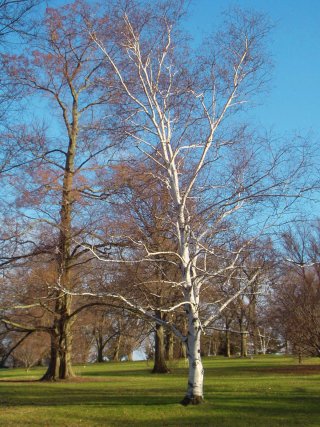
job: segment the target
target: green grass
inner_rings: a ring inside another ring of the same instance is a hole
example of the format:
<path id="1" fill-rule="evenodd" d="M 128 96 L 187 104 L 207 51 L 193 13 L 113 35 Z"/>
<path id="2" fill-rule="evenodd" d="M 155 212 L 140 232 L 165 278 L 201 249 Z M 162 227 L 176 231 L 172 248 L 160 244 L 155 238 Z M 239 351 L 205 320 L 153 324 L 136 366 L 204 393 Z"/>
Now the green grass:
<path id="1" fill-rule="evenodd" d="M 0 426 L 121 426 L 146 427 L 169 426 L 266 427 L 289 426 L 320 427 L 320 359 L 307 359 L 302 366 L 298 366 L 295 359 L 277 356 L 249 359 L 235 359 L 213 358 L 205 360 L 205 404 L 198 406 L 182 407 L 179 402 L 185 393 L 187 370 L 183 362 L 174 364 L 172 374 L 164 375 L 150 374 L 151 366 L 143 362 L 108 363 L 76 367 L 77 380 L 53 383 L 41 383 L 36 381 L 44 371 L 38 367 L 27 372 L 21 369 L 0 370 Z"/>

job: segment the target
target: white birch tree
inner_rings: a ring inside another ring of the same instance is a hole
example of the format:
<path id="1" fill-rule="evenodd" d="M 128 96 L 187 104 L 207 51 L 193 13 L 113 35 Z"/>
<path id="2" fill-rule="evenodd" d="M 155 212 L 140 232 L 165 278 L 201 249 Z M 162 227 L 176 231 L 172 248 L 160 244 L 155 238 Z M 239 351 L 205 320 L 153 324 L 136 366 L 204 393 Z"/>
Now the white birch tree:
<path id="1" fill-rule="evenodd" d="M 223 30 L 205 44 L 204 49 L 195 53 L 181 31 L 180 21 L 184 11 L 183 2 L 157 1 L 151 5 L 134 2 L 115 2 L 107 12 L 105 22 L 96 32 L 88 20 L 88 31 L 104 54 L 113 74 L 113 86 L 118 95 L 119 134 L 133 144 L 128 156 L 132 158 L 137 154 L 155 165 L 147 172 L 166 186 L 169 196 L 167 214 L 173 229 L 172 237 L 178 250 L 171 254 L 173 263 L 179 271 L 180 280 L 171 285 L 181 290 L 181 300 L 164 312 L 184 309 L 188 332 L 184 334 L 173 325 L 163 321 L 186 344 L 189 369 L 187 392 L 182 404 L 199 403 L 203 400 L 203 368 L 200 355 L 200 339 L 203 329 L 212 323 L 228 305 L 239 296 L 243 289 L 221 301 L 203 301 L 201 297 L 203 288 L 213 285 L 222 278 L 227 281 L 237 274 L 239 261 L 250 240 L 261 233 L 269 218 L 277 216 L 289 203 L 279 204 L 290 194 L 298 198 L 302 191 L 289 193 L 290 179 L 298 179 L 302 161 L 279 169 L 286 156 L 286 149 L 275 150 L 271 145 L 249 133 L 242 123 L 243 113 L 268 78 L 268 57 L 264 53 L 264 40 L 269 30 L 268 24 L 263 16 L 238 10 L 231 16 L 227 16 Z M 121 301 L 130 309 L 153 319 L 150 306 L 144 307 L 117 292 L 108 295 Z M 144 249 L 144 261 L 156 262 L 163 255 L 168 255 L 168 251 L 154 251 L 142 242 L 132 239 L 139 249 Z M 239 231 L 239 223 L 246 224 L 249 239 L 242 238 L 243 244 L 235 248 L 230 243 Z M 92 245 L 91 250 L 100 258 L 108 262 L 131 262 L 123 253 L 119 260 L 99 256 Z M 212 306 L 211 314 L 205 319 L 201 319 L 201 312 Z M 253 223 L 254 214 L 263 208 L 264 213 L 257 222 Z M 257 273 L 250 276 L 245 285 L 251 285 Z"/>

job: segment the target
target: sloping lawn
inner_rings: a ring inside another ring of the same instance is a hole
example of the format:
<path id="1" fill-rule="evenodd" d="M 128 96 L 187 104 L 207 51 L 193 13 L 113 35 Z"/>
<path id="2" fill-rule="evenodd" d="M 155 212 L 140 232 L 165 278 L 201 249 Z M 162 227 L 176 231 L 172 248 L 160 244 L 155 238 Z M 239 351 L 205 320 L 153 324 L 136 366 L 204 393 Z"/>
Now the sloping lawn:
<path id="1" fill-rule="evenodd" d="M 107 363 L 83 366 L 77 366 L 75 370 L 78 376 L 75 380 L 53 383 L 42 383 L 36 380 L 42 375 L 43 369 L 35 368 L 27 372 L 21 369 L 0 369 L 0 426 L 7 426 L 134 426 L 139 427 L 173 426 L 262 427 L 284 427 L 289 426 L 320 427 L 320 359 L 308 359 L 300 367 L 295 359 L 277 356 L 250 359 L 235 359 L 213 358 L 205 360 L 205 404 L 198 406 L 183 407 L 179 403 L 186 388 L 187 371 L 184 362 L 173 362 L 173 374 L 159 375 L 150 374 L 151 366 L 144 362 Z"/>

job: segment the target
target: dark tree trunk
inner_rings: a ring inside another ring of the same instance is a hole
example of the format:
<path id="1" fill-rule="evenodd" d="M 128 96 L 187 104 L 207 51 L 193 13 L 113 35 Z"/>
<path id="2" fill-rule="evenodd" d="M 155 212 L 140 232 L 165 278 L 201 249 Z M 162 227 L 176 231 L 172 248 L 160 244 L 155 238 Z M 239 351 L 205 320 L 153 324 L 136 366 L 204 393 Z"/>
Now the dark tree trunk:
<path id="1" fill-rule="evenodd" d="M 253 354 L 256 355 L 259 353 L 259 346 L 258 342 L 259 342 L 258 336 L 259 337 L 258 333 L 258 329 L 257 326 L 254 326 L 252 331 L 253 337 L 252 336 L 253 342 Z"/>
<path id="2" fill-rule="evenodd" d="M 61 319 L 58 321 L 56 321 L 54 330 L 51 334 L 51 341 L 50 358 L 48 367 L 46 372 L 41 379 L 43 381 L 54 381 L 58 379 L 67 379 L 74 376 L 71 363 L 71 349 L 72 339 L 71 328 L 72 324 L 70 320 Z"/>
<path id="3" fill-rule="evenodd" d="M 212 351 L 211 353 L 212 347 L 212 338 L 213 337 L 209 336 L 208 344 L 208 348 L 207 355 L 208 357 L 212 355 Z"/>
<path id="4" fill-rule="evenodd" d="M 120 360 L 120 348 L 122 337 L 122 336 L 119 332 L 118 338 L 117 338 L 113 354 L 113 361 L 119 362 Z"/>
<path id="5" fill-rule="evenodd" d="M 180 346 L 179 351 L 179 358 L 185 359 L 186 361 L 187 357 L 187 352 L 186 343 L 180 340 L 179 342 Z M 188 328 L 187 323 L 185 317 L 183 320 L 182 334 L 186 336 L 188 332 Z"/>
<path id="6" fill-rule="evenodd" d="M 245 330 L 243 318 L 241 316 L 239 319 L 240 332 L 241 336 L 240 347 L 240 356 L 243 357 L 247 357 L 248 354 L 247 349 L 247 342 L 248 334 Z"/>
<path id="7" fill-rule="evenodd" d="M 103 339 L 101 335 L 100 334 L 96 341 L 97 345 L 97 362 L 100 363 L 104 362 L 103 353 L 104 347 L 103 343 Z"/>
<path id="8" fill-rule="evenodd" d="M 174 336 L 172 332 L 173 331 L 167 331 L 166 336 L 165 355 L 166 360 L 168 361 L 172 361 L 174 357 Z"/>
<path id="9" fill-rule="evenodd" d="M 226 329 L 225 334 L 225 357 L 231 358 L 231 350 L 230 337 L 230 333 L 229 329 Z"/>
<path id="10" fill-rule="evenodd" d="M 167 373 L 170 371 L 169 370 L 166 364 L 165 355 L 164 331 L 164 329 L 162 325 L 156 324 L 155 331 L 155 347 L 154 366 L 152 372 L 153 373 Z"/>
<path id="11" fill-rule="evenodd" d="M 73 99 L 72 110 L 71 114 L 72 118 L 71 124 L 64 109 L 63 117 L 69 137 L 69 140 L 64 169 L 61 201 L 59 243 L 56 260 L 57 266 L 58 284 L 62 289 L 57 289 L 56 296 L 55 315 L 53 339 L 51 346 L 50 362 L 47 372 L 42 379 L 46 380 L 55 380 L 58 374 L 59 379 L 65 379 L 74 376 L 71 364 L 71 357 L 72 335 L 71 327 L 76 317 L 71 318 L 71 312 L 72 296 L 65 292 L 72 288 L 72 278 L 71 274 L 72 266 L 72 216 L 74 199 L 73 184 L 75 169 L 75 160 L 77 143 L 79 114 L 78 109 L 78 94 L 73 90 L 72 79 L 68 81 Z"/>
<path id="12" fill-rule="evenodd" d="M 187 351 L 186 346 L 184 342 L 180 342 L 180 350 L 179 355 L 180 353 L 180 358 L 185 359 L 187 358 Z"/>
<path id="13" fill-rule="evenodd" d="M 248 347 L 247 343 L 248 333 L 246 332 L 242 332 L 241 335 L 241 357 L 247 357 L 248 355 Z"/>
<path id="14" fill-rule="evenodd" d="M 59 347 L 59 335 L 56 329 L 51 334 L 50 336 L 51 340 L 50 355 L 49 364 L 47 370 L 41 379 L 41 381 L 54 381 L 58 379 L 59 375 L 59 371 L 60 363 L 58 347 Z"/>
<path id="15" fill-rule="evenodd" d="M 67 379 L 75 376 L 72 369 L 71 358 L 72 336 L 71 325 L 70 319 L 67 320 L 63 318 L 61 321 L 60 330 L 59 350 L 60 356 L 59 379 Z"/>
<path id="16" fill-rule="evenodd" d="M 258 354 L 259 342 L 259 333 L 257 323 L 257 309 L 256 296 L 254 295 L 251 300 L 250 302 L 249 309 L 249 317 L 251 326 L 250 329 L 252 334 L 253 352 L 254 355 Z"/>

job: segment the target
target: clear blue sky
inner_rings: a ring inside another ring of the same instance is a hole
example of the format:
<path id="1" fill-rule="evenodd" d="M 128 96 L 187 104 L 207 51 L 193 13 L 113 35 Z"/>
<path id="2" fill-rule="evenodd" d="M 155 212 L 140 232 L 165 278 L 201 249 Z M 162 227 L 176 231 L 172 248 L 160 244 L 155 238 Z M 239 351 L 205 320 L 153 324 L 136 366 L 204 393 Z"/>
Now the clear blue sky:
<path id="1" fill-rule="evenodd" d="M 274 66 L 270 90 L 263 98 L 260 106 L 250 113 L 262 127 L 269 129 L 280 136 L 288 136 L 295 133 L 306 135 L 311 132 L 316 140 L 320 138 L 320 83 L 320 0 L 192 0 L 189 7 L 188 28 L 196 38 L 206 35 L 219 27 L 222 20 L 222 12 L 233 6 L 237 6 L 265 13 L 269 18 L 274 27 L 270 36 L 269 48 Z M 48 5 L 53 6 L 71 2 L 64 0 L 49 0 Z M 149 2 L 154 0 L 143 0 Z"/>
<path id="2" fill-rule="evenodd" d="M 189 29 L 201 36 L 219 27 L 221 20 L 221 12 L 234 5 L 266 13 L 270 20 L 275 26 L 271 33 L 269 46 L 274 65 L 273 75 L 270 92 L 263 98 L 263 104 L 257 108 L 254 114 L 259 123 L 268 128 L 272 128 L 275 133 L 286 135 L 296 132 L 305 136 L 310 130 L 314 133 L 314 137 L 318 138 L 320 134 L 320 83 L 320 0 L 222 0 L 192 0 L 190 8 Z"/>

